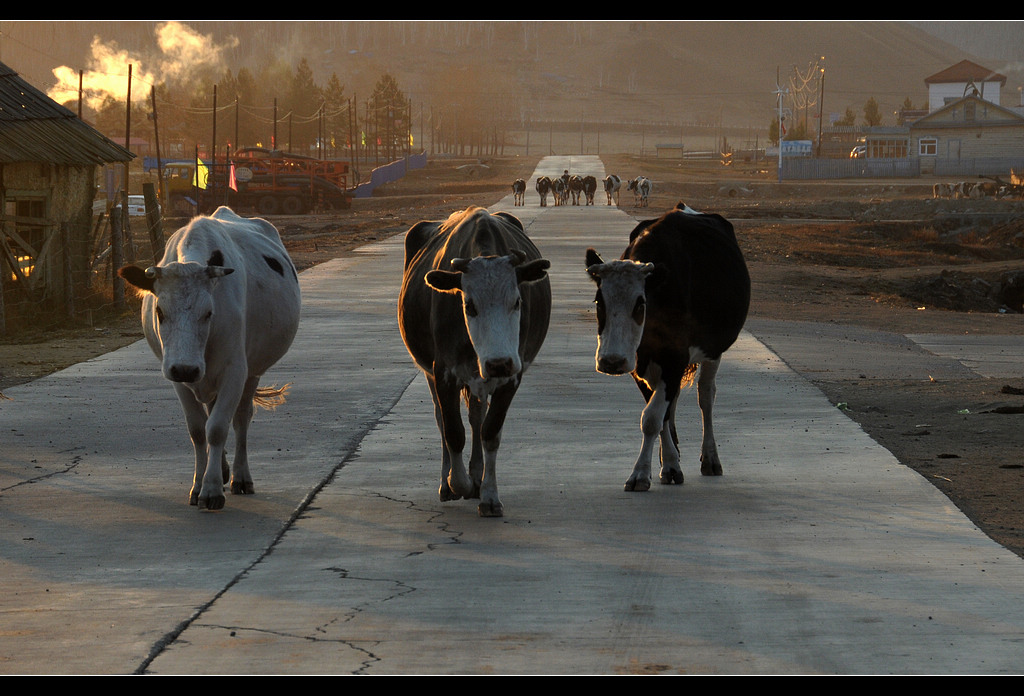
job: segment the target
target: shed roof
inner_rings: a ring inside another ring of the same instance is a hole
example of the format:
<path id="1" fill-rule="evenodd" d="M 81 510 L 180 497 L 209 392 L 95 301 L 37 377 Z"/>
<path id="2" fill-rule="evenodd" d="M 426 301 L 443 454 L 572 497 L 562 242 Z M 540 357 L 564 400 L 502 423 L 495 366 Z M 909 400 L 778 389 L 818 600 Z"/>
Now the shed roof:
<path id="1" fill-rule="evenodd" d="M 79 118 L 73 112 L 54 101 L 24 80 L 10 67 L 0 62 L 0 163 L 33 162 L 79 165 L 96 165 L 129 161 L 135 157 L 133 153 L 113 142 Z"/>
<path id="2" fill-rule="evenodd" d="M 926 84 L 962 83 L 973 82 L 998 82 L 1005 85 L 1007 77 L 968 60 L 963 60 L 958 63 L 924 79 Z"/>

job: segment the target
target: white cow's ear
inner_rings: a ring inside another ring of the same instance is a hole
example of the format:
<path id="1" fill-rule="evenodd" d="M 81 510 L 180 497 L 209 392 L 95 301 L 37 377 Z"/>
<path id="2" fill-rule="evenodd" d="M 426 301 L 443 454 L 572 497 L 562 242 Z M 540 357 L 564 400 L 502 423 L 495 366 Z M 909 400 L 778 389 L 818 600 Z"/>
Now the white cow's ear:
<path id="1" fill-rule="evenodd" d="M 455 293 L 461 291 L 461 283 L 462 273 L 454 271 L 432 270 L 425 275 L 425 281 L 428 286 L 440 292 L 449 293 Z"/>
<path id="2" fill-rule="evenodd" d="M 158 276 L 157 269 L 153 267 L 144 271 L 140 267 L 133 265 L 128 265 L 118 269 L 118 275 L 134 287 L 145 292 L 152 292 L 154 287 L 154 280 Z"/>
<path id="3" fill-rule="evenodd" d="M 229 275 L 234 272 L 234 268 L 228 268 L 220 266 L 208 266 L 206 271 L 209 278 L 215 278 Z"/>

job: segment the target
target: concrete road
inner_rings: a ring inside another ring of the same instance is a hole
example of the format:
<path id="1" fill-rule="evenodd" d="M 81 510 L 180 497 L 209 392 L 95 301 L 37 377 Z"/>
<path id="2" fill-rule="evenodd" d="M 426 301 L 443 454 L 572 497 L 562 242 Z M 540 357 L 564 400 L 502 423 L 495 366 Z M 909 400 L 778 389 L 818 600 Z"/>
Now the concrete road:
<path id="1" fill-rule="evenodd" d="M 613 206 L 539 208 L 531 187 L 525 207 L 513 208 L 511 196 L 493 208 L 517 213 L 551 264 L 555 316 L 545 345 L 511 408 L 497 465 L 505 518 L 481 519 L 474 501 L 437 502 L 440 445 L 426 387 L 401 343 L 394 315 L 402 267 L 401 235 L 303 273 L 304 317 L 294 348 L 264 381 L 294 384 L 288 401 L 275 412 L 259 412 L 249 437 L 256 496 L 230 496 L 221 513 L 200 512 L 187 505 L 192 455 L 179 406 L 143 342 L 6 392 L 13 400 L 0 403 L 0 669 L 3 673 L 172 674 L 871 674 L 1024 673 L 1024 561 L 989 540 L 922 477 L 898 463 L 789 365 L 835 363 L 834 341 L 775 323 L 752 327 L 727 354 L 719 375 L 716 427 L 726 475 L 707 479 L 698 473 L 700 427 L 695 390 L 678 409 L 686 484 L 630 494 L 621 490 L 639 446 L 640 395 L 630 381 L 594 372 L 593 286 L 584 272 L 584 249 L 592 244 L 608 257 L 620 253 L 633 222 Z M 604 173 L 596 157 L 544 159 L 542 173 Z M 929 369 L 973 369 L 949 355 L 913 348 Z M 898 371 L 901 351 L 866 350 L 846 356 L 846 364 L 885 353 Z"/>

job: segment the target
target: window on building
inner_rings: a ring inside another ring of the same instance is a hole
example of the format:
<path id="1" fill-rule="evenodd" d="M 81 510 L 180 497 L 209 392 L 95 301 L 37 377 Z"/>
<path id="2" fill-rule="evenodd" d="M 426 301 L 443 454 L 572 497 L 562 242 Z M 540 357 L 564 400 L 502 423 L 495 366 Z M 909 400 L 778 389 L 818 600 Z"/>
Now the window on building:
<path id="1" fill-rule="evenodd" d="M 874 158 L 903 158 L 907 157 L 908 149 L 906 139 L 880 139 L 869 141 L 869 157 Z"/>
<path id="2" fill-rule="evenodd" d="M 919 141 L 919 145 L 918 152 L 919 156 L 937 156 L 937 138 L 921 138 Z"/>
<path id="3" fill-rule="evenodd" d="M 17 197 L 9 196 L 4 201 L 4 213 L 2 227 L 5 241 L 15 258 L 23 276 L 30 277 L 35 268 L 38 256 L 46 238 L 45 198 L 41 196 L 31 196 Z M 4 281 L 13 280 L 17 277 L 12 268 L 9 277 L 5 274 Z"/>

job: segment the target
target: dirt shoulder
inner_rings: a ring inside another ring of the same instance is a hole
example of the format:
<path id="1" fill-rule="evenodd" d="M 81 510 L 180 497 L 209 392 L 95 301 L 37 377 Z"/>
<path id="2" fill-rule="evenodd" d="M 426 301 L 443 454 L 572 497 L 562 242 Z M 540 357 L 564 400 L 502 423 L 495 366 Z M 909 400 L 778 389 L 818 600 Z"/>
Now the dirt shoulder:
<path id="1" fill-rule="evenodd" d="M 648 209 L 636 209 L 629 194 L 622 195 L 619 207 L 637 218 L 653 217 L 681 200 L 700 210 L 719 212 L 734 222 L 754 282 L 750 320 L 826 322 L 898 334 L 1023 334 L 1020 293 L 1010 280 L 1024 270 L 1024 201 L 937 201 L 930 198 L 930 181 L 780 184 L 764 171 L 620 156 L 604 157 L 607 170 L 627 179 L 640 173 L 655 180 L 655 190 Z M 1021 454 L 1024 368 L 1020 380 L 978 379 L 901 382 L 860 379 L 830 380 L 811 372 L 804 376 L 905 465 L 922 474 L 995 541 L 1024 557 L 1024 458 Z M 274 219 L 298 267 L 306 268 L 341 255 L 358 246 L 403 233 L 419 219 L 441 219 L 472 204 L 489 205 L 509 193 L 512 179 L 531 175 L 537 160 L 494 158 L 470 175 L 457 167 L 465 161 L 439 161 L 379 190 L 380 195 L 358 201 L 345 213 Z M 140 339 L 136 306 L 118 315 L 94 318 L 93 324 L 10 336 L 0 342 L 0 389 L 25 382 Z"/>

